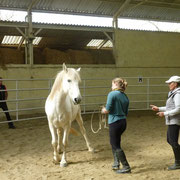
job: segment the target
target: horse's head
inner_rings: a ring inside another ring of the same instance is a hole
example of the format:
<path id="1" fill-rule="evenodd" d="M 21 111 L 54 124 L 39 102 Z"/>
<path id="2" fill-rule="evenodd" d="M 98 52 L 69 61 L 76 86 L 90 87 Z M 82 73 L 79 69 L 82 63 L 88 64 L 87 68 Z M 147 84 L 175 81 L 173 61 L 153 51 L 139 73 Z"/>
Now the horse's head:
<path id="1" fill-rule="evenodd" d="M 81 80 L 79 73 L 80 72 L 80 68 L 76 70 L 77 69 L 71 68 L 67 68 L 65 64 L 63 64 L 63 69 L 64 75 L 62 80 L 62 84 L 63 90 L 65 93 L 69 95 L 74 104 L 78 104 L 80 103 L 82 98 L 80 92 L 79 88 L 79 84 Z"/>

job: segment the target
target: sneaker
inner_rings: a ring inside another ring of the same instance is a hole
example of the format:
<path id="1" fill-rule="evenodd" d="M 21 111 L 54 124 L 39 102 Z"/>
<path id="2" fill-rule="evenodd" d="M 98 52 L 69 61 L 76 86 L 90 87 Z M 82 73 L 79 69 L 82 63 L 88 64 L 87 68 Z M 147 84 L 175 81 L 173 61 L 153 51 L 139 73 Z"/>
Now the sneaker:
<path id="1" fill-rule="evenodd" d="M 123 167 L 123 168 L 116 171 L 116 173 L 120 174 L 131 173 L 131 168 L 129 167 Z"/>
<path id="2" fill-rule="evenodd" d="M 180 164 L 176 164 L 176 163 L 173 165 L 168 167 L 168 170 L 173 170 L 180 169 Z"/>
<path id="3" fill-rule="evenodd" d="M 8 127 L 10 128 L 8 129 L 15 129 L 17 128 L 13 125 Z"/>

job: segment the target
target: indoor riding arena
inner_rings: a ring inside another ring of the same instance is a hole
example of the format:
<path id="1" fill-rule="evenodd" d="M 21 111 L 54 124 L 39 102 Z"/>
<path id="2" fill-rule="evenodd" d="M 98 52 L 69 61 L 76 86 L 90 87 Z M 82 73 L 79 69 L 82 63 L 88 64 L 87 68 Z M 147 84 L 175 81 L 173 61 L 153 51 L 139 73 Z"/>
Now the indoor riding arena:
<path id="1" fill-rule="evenodd" d="M 155 105 L 159 107 L 165 106 L 169 90 L 166 80 L 175 75 L 180 76 L 180 23 L 180 2 L 176 0 L 53 0 L 28 0 L 24 1 L 18 0 L 0 0 L 0 124 L 0 180 L 120 180 L 180 180 L 180 170 L 169 171 L 167 167 L 174 163 L 174 155 L 171 147 L 167 142 L 167 128 L 164 117 L 160 117 L 151 109 L 150 105 Z M 57 73 L 63 69 L 63 63 L 69 68 L 80 69 L 81 80 L 79 87 L 82 98 L 80 105 L 81 113 L 88 138 L 94 151 L 89 152 L 77 122 L 73 120 L 72 127 L 75 133 L 70 133 L 67 150 L 67 166 L 63 167 L 53 161 L 53 151 L 51 135 L 45 111 L 45 102 L 53 86 Z M 125 92 L 129 99 L 129 110 L 127 118 L 127 128 L 122 137 L 122 146 L 131 167 L 131 173 L 119 174 L 112 170 L 113 156 L 109 138 L 108 115 L 101 115 L 101 108 L 106 105 L 107 96 L 111 89 L 112 80 L 116 77 L 122 77 L 129 83 Z M 8 108 L 3 108 L 5 103 Z"/>

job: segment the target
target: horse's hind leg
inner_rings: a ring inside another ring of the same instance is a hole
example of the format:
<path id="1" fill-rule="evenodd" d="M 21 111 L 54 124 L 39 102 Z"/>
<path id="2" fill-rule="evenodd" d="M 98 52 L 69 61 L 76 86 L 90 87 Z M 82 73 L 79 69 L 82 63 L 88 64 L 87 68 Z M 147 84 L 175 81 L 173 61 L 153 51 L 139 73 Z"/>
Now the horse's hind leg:
<path id="1" fill-rule="evenodd" d="M 79 112 L 76 118 L 77 123 L 78 122 L 80 129 L 81 132 L 86 142 L 87 147 L 90 152 L 94 152 L 94 150 L 91 146 L 91 144 L 87 136 L 85 128 L 83 124 L 83 121 L 80 113 Z"/>
<path id="2" fill-rule="evenodd" d="M 59 154 L 57 150 L 58 143 L 57 140 L 57 136 L 56 129 L 55 128 L 49 120 L 48 119 L 49 124 L 49 128 L 51 133 L 52 139 L 52 143 L 51 141 L 54 150 L 53 157 L 54 164 L 55 163 L 59 163 L 60 162 L 60 158 Z"/>

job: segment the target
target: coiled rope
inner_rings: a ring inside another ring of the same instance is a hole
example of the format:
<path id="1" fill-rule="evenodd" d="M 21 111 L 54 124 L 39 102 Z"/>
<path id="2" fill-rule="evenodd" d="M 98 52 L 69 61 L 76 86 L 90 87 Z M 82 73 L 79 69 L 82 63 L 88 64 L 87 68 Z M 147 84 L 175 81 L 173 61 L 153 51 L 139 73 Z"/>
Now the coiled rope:
<path id="1" fill-rule="evenodd" d="M 106 114 L 101 114 L 101 109 L 99 109 L 99 114 L 98 112 L 99 118 L 99 126 L 97 130 L 94 130 L 93 125 L 93 118 L 95 113 L 95 109 L 91 116 L 91 129 L 93 133 L 98 133 L 102 128 L 102 124 L 104 124 L 104 128 L 107 129 L 108 129 L 107 122 Z"/>

